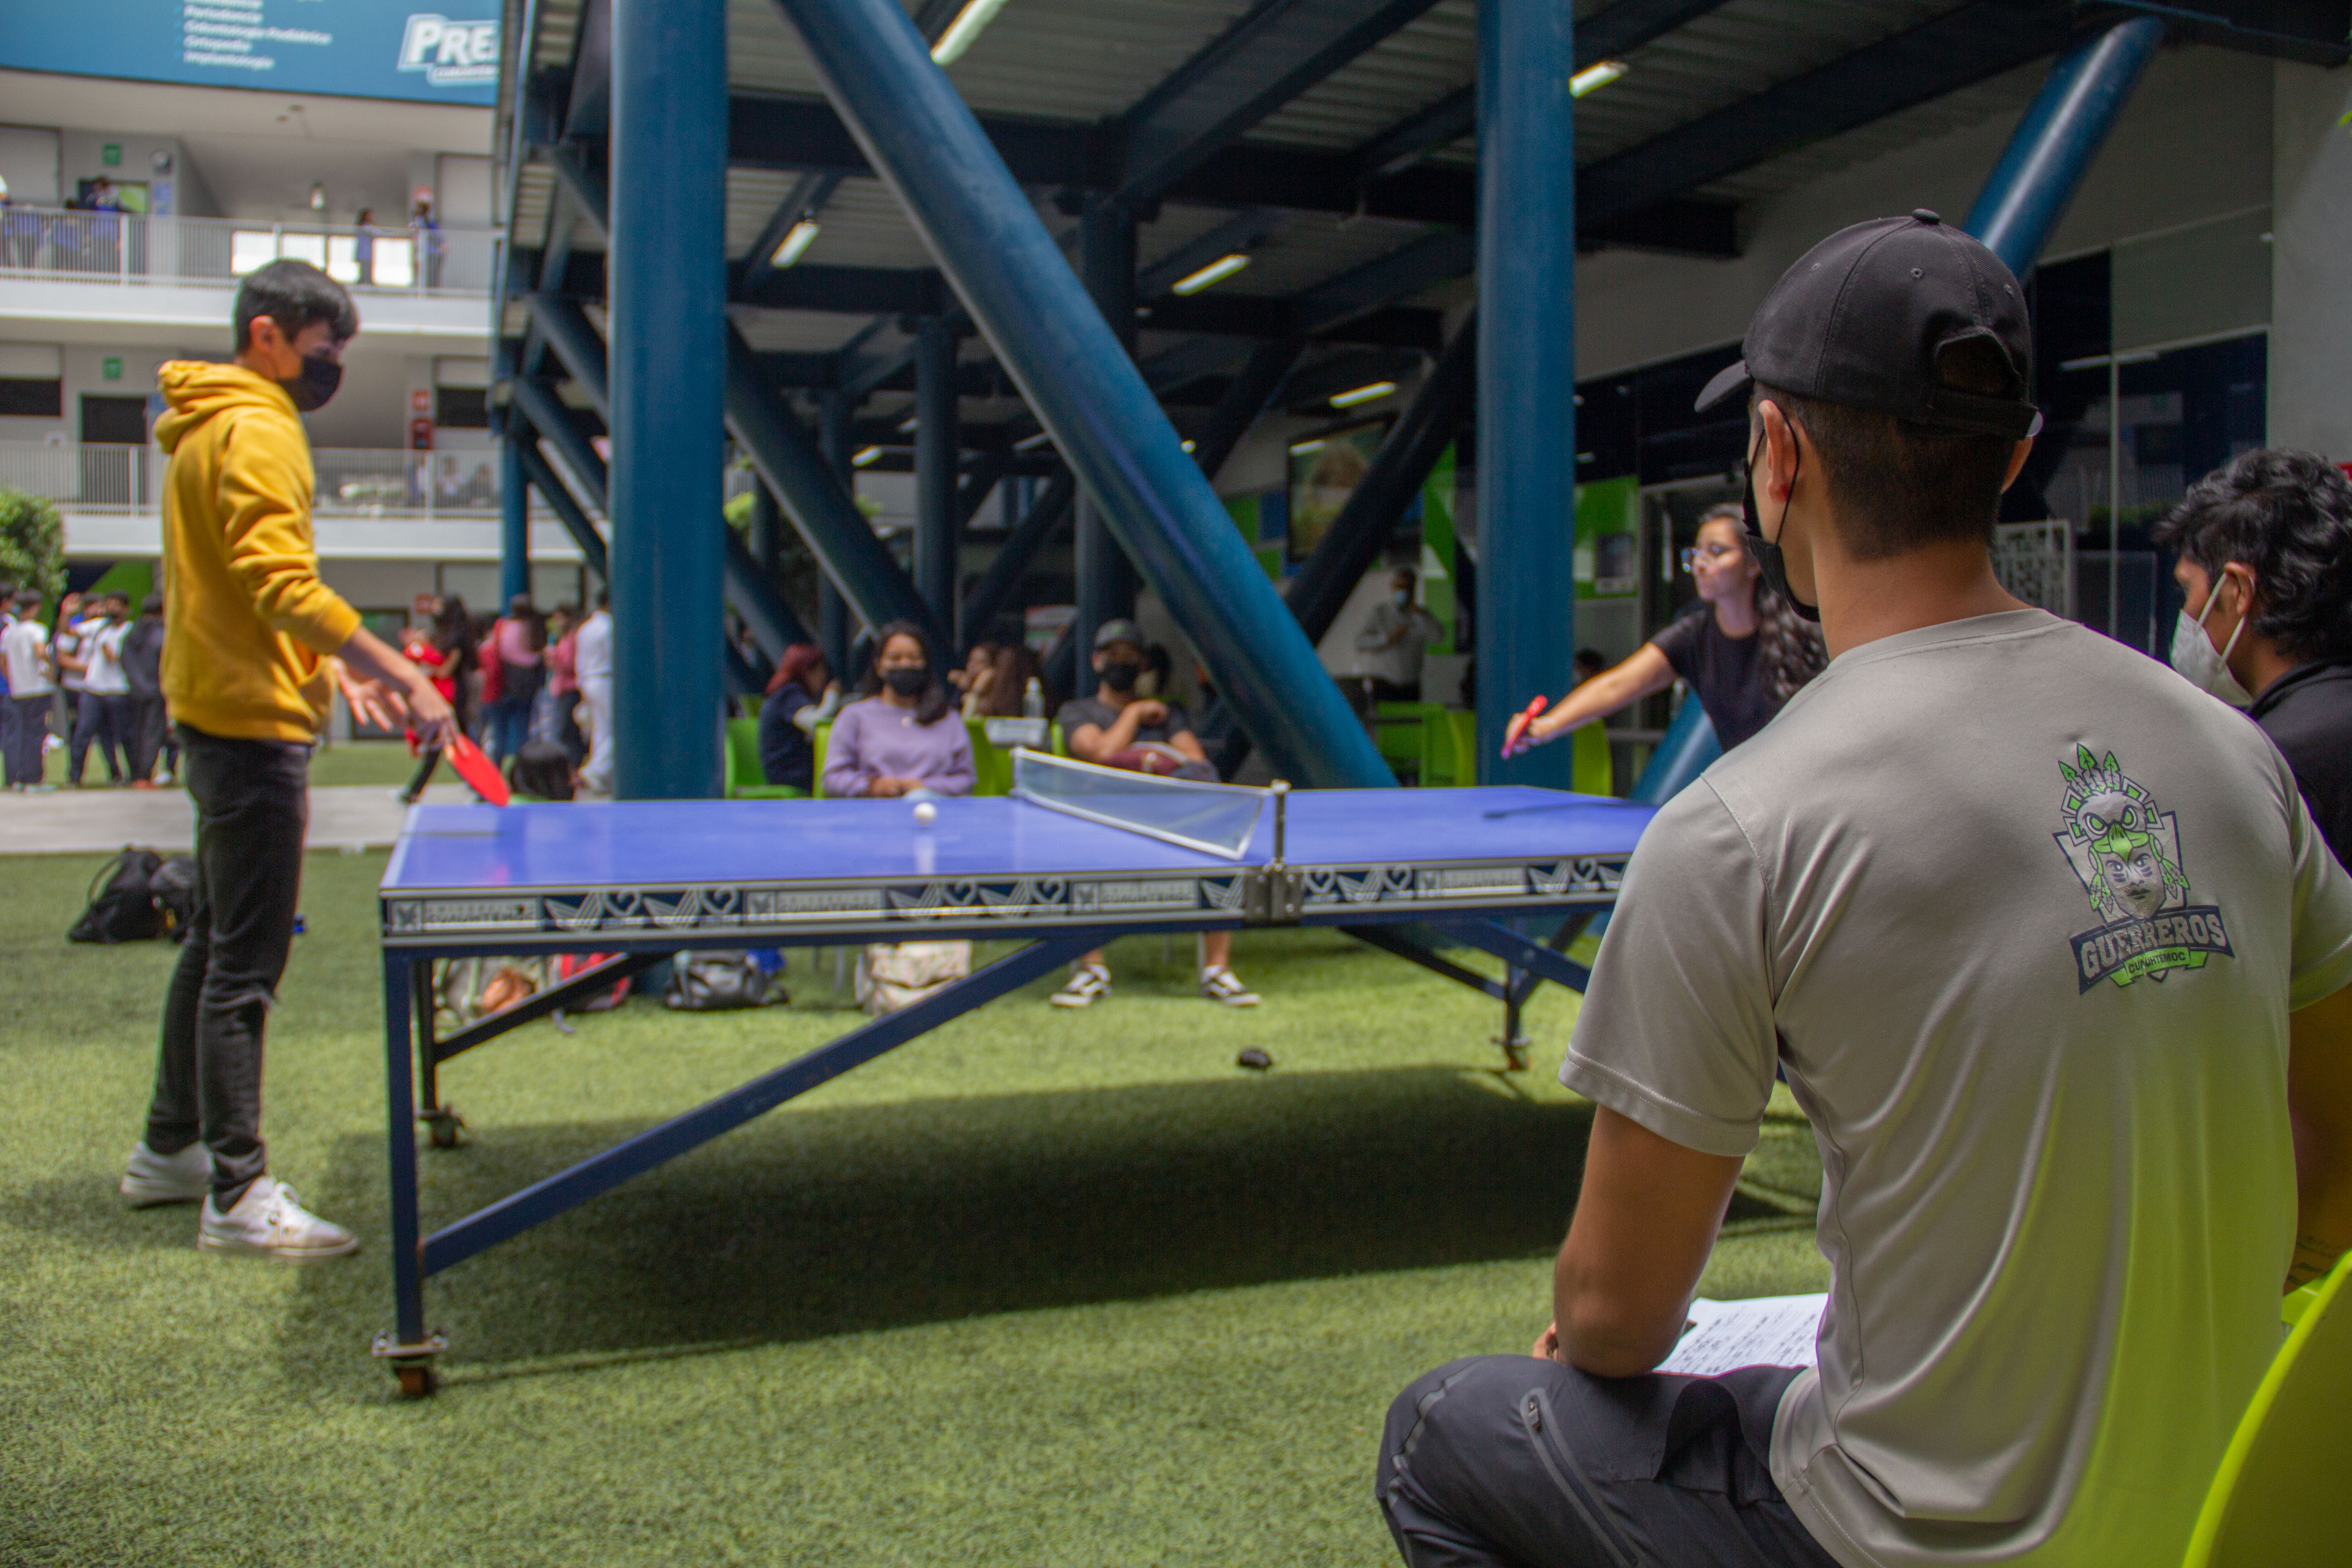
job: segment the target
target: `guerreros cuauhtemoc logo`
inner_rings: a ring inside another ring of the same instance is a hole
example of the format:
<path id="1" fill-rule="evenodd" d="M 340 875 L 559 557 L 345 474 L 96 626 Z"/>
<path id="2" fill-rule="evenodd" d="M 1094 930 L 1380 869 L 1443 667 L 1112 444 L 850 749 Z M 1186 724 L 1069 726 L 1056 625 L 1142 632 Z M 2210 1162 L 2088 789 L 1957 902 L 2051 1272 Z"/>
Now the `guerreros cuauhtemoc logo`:
<path id="1" fill-rule="evenodd" d="M 2101 923 L 2071 938 L 2081 993 L 2105 980 L 2124 987 L 2147 975 L 2161 983 L 2171 971 L 2201 969 L 2210 955 L 2233 956 L 2219 907 L 2189 904 L 2190 883 L 2183 865 L 2177 815 L 2162 812 L 2150 791 L 2123 772 L 2112 750 L 2102 759 L 2078 742 L 2074 765 L 2058 764 L 2067 786 L 2063 804 L 2063 830 L 2053 836 L 2085 889 Z"/>

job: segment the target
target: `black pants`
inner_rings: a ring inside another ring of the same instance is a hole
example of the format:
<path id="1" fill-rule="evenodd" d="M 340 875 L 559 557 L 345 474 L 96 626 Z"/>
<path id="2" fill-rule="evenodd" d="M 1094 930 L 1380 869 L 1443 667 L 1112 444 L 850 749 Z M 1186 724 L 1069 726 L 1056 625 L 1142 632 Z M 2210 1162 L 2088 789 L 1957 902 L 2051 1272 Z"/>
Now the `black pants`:
<path id="1" fill-rule="evenodd" d="M 1782 1500 L 1769 1470 L 1769 1444 L 1779 1399 L 1795 1372 L 1759 1366 L 1708 1379 L 1660 1374 L 1607 1380 L 1529 1356 L 1487 1356 L 1454 1362 L 1419 1379 L 1391 1405 L 1382 1443 L 1375 1493 L 1408 1568 L 1617 1568 L 1706 1563 L 1714 1568 L 1838 1568 Z"/>
<path id="2" fill-rule="evenodd" d="M 146 1138 L 150 1150 L 168 1156 L 202 1139 L 211 1152 L 215 1201 L 225 1211 L 268 1166 L 259 1128 L 265 1022 L 289 959 L 297 910 L 307 814 L 307 745 L 215 737 L 182 724 L 183 773 L 197 815 L 195 907 L 164 1004 L 159 1064 Z"/>
<path id="3" fill-rule="evenodd" d="M 125 742 L 131 776 L 134 781 L 153 779 L 159 753 L 167 741 L 169 725 L 164 697 L 160 694 L 134 694 L 127 699 L 129 733 Z"/>
<path id="4" fill-rule="evenodd" d="M 420 752 L 418 764 L 403 794 L 403 798 L 412 805 L 420 799 L 443 755 L 442 747 L 426 747 Z"/>
<path id="5" fill-rule="evenodd" d="M 121 784 L 124 777 L 124 754 L 131 700 L 128 695 L 86 691 L 81 694 L 69 749 L 68 781 L 77 785 L 82 781 L 89 745 L 96 741 L 110 781 Z"/>
<path id="6" fill-rule="evenodd" d="M 6 700 L 5 730 L 0 730 L 0 737 L 5 737 L 5 782 L 10 784 L 36 785 L 44 781 L 44 745 L 47 733 L 47 717 L 54 699 L 47 693 L 35 696 L 11 697 Z"/>

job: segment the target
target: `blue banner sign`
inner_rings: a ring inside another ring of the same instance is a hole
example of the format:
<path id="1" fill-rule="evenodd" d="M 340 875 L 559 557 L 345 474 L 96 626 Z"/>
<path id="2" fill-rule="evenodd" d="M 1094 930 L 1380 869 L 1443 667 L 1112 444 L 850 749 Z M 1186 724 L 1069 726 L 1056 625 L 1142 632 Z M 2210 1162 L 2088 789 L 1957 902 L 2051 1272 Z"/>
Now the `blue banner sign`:
<path id="1" fill-rule="evenodd" d="M 443 9 L 426 9 L 433 0 L 79 0 L 72 5 L 0 0 L 0 68 L 294 93 L 488 106 L 496 102 L 500 42 L 497 0 L 442 0 Z"/>

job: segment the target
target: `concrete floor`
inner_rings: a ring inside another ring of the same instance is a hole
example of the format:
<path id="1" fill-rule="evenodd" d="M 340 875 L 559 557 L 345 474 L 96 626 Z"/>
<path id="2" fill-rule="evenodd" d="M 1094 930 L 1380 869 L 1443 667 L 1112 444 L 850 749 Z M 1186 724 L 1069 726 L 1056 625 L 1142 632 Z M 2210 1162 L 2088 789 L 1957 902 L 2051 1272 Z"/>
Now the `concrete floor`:
<path id="1" fill-rule="evenodd" d="M 193 847 L 194 814 L 189 796 L 179 788 L 147 791 L 96 788 L 40 794 L 0 794 L 0 855 L 109 851 L 133 846 L 166 852 L 185 852 Z M 313 848 L 357 849 L 391 845 L 395 840 L 406 815 L 387 785 L 311 787 L 308 845 Z M 444 784 L 428 787 L 424 799 L 432 804 L 462 804 L 475 798 L 462 784 Z"/>

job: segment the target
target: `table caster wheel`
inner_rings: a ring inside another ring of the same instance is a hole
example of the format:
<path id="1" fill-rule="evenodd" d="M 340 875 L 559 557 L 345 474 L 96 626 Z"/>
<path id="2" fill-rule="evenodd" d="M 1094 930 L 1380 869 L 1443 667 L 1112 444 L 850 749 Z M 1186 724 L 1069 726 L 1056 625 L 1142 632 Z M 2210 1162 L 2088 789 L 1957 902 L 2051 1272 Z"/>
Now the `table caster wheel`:
<path id="1" fill-rule="evenodd" d="M 431 1146 L 439 1149 L 451 1149 L 460 1146 L 464 1141 L 462 1135 L 466 1124 L 452 1106 L 445 1105 L 420 1112 L 418 1119 L 426 1124 Z"/>
<path id="2" fill-rule="evenodd" d="M 1528 1042 L 1523 1038 L 1516 1041 L 1497 1041 L 1505 1055 L 1507 1070 L 1514 1072 L 1524 1072 L 1529 1068 L 1529 1050 Z"/>
<path id="3" fill-rule="evenodd" d="M 448 1350 L 446 1333 L 435 1330 L 415 1343 L 398 1342 L 390 1332 L 375 1335 L 370 1351 L 374 1358 L 390 1365 L 403 1398 L 421 1398 L 430 1396 L 439 1384 L 430 1359 Z"/>
<path id="4" fill-rule="evenodd" d="M 421 1398 L 430 1396 L 437 1387 L 437 1379 L 429 1366 L 418 1364 L 398 1366 L 394 1371 L 402 1396 L 405 1398 Z"/>

